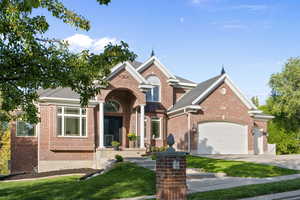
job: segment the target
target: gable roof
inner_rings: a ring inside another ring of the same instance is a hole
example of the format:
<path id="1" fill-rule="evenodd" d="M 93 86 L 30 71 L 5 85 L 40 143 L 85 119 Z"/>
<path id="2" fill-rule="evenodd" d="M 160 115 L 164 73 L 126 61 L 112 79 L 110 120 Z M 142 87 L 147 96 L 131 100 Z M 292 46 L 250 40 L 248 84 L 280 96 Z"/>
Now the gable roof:
<path id="1" fill-rule="evenodd" d="M 181 82 L 183 83 L 196 84 L 196 83 L 190 80 L 183 78 L 179 76 L 175 75 L 176 79 L 177 79 Z"/>
<path id="2" fill-rule="evenodd" d="M 38 90 L 38 94 L 40 97 L 41 98 L 45 97 L 56 98 L 61 98 L 76 99 L 80 99 L 80 95 L 72 90 L 71 88 L 65 88 L 57 87 L 59 88 L 51 89 L 40 89 Z"/>
<path id="3" fill-rule="evenodd" d="M 198 84 L 197 86 L 180 98 L 178 102 L 172 106 L 169 110 L 169 112 L 177 110 L 185 107 L 191 105 L 194 100 L 202 94 L 213 84 L 223 75 L 219 75 L 219 76 L 214 77 Z"/>
<path id="4" fill-rule="evenodd" d="M 141 84 L 148 84 L 148 81 L 139 73 L 137 71 L 132 65 L 130 62 L 124 62 L 126 63 L 121 63 L 112 68 L 111 71 L 110 75 L 105 79 L 108 80 L 115 76 L 115 75 L 123 69 L 124 69 L 130 73 L 133 77 L 134 78 Z M 136 61 L 134 64 L 138 64 Z"/>
<path id="5" fill-rule="evenodd" d="M 236 87 L 228 76 L 227 74 L 222 74 L 217 76 L 200 83 L 193 89 L 180 98 L 178 102 L 175 104 L 169 109 L 169 113 L 176 112 L 174 111 L 180 110 L 188 106 L 194 105 L 198 105 L 200 103 L 213 91 L 222 83 L 225 82 L 247 107 L 248 109 L 253 110 L 257 110 L 256 106 L 244 96 L 240 90 Z"/>
<path id="6" fill-rule="evenodd" d="M 136 71 L 141 72 L 146 69 L 154 63 L 166 76 L 166 77 L 170 79 L 175 79 L 176 81 L 176 77 L 159 61 L 157 57 L 153 56 L 152 56 L 136 69 L 138 70 Z"/>

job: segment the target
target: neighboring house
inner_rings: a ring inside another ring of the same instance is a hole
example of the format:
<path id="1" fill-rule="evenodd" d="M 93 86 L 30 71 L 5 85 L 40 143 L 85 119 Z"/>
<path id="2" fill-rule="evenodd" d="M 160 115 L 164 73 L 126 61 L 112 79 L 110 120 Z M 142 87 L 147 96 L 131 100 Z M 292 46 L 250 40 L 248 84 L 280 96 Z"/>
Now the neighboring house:
<path id="1" fill-rule="evenodd" d="M 112 158 L 116 153 L 125 156 L 136 156 L 145 153 L 145 146 L 153 145 L 158 147 L 166 145 L 166 138 L 169 133 L 173 134 L 176 142 L 175 146 L 177 150 L 186 151 L 197 154 L 256 154 L 269 153 L 273 150 L 267 141 L 267 121 L 273 117 L 266 115 L 257 109 L 241 92 L 233 83 L 223 69 L 221 74 L 198 84 L 172 74 L 156 57 L 153 56 L 143 63 L 137 62 L 125 62 L 114 67 L 107 79 L 110 85 L 102 90 L 100 94 L 90 101 L 87 108 L 80 108 L 79 95 L 68 88 L 47 89 L 39 91 L 40 98 L 38 105 L 41 120 L 39 124 L 32 125 L 19 121 L 13 124 L 12 145 L 12 172 L 36 170 L 40 172 L 61 169 L 90 167 L 101 168 L 107 160 Z M 136 133 L 138 137 L 137 148 L 129 148 L 128 133 Z M 122 151 L 116 152 L 111 147 L 112 141 L 120 141 Z"/>

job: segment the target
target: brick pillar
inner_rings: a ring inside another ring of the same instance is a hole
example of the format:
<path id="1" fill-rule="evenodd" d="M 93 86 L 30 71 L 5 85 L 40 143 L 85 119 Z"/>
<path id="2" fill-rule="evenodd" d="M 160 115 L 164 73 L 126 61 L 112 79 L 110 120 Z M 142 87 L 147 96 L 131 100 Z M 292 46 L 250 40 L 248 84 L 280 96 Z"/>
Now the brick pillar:
<path id="1" fill-rule="evenodd" d="M 186 200 L 187 198 L 186 172 L 186 153 L 182 152 L 161 152 L 157 154 L 156 167 L 156 183 L 157 199 L 162 200 Z"/>

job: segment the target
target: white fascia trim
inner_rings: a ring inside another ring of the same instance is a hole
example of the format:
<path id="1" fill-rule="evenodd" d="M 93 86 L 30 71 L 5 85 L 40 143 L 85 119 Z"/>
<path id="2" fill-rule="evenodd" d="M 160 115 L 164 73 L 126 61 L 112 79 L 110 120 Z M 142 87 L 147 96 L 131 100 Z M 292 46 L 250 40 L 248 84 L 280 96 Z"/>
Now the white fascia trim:
<path id="1" fill-rule="evenodd" d="M 205 91 L 191 103 L 194 105 L 197 104 L 205 97 L 214 89 L 226 78 L 226 74 L 223 75 L 213 84 Z"/>
<path id="2" fill-rule="evenodd" d="M 252 117 L 255 119 L 271 119 L 276 118 L 274 116 L 270 115 L 255 115 L 255 113 Z"/>
<path id="3" fill-rule="evenodd" d="M 177 109 L 173 111 L 167 112 L 167 116 L 168 115 L 182 111 L 184 111 L 184 113 L 185 113 L 187 109 L 196 110 L 200 110 L 202 107 L 198 105 L 191 105 L 187 106 Z"/>
<path id="4" fill-rule="evenodd" d="M 67 103 L 76 104 L 80 104 L 80 99 L 63 98 L 53 97 L 41 97 L 39 98 L 40 102 L 48 102 L 53 103 L 51 102 L 58 103 Z M 90 100 L 88 104 L 91 105 L 96 106 L 99 102 L 95 100 Z"/>
<path id="5" fill-rule="evenodd" d="M 247 99 L 245 95 L 242 94 L 241 90 L 237 87 L 235 85 L 232 81 L 227 74 L 224 74 L 213 84 L 204 92 L 197 98 L 191 103 L 194 104 L 198 104 L 204 98 L 213 90 L 220 85 L 220 84 L 223 80 L 232 90 L 240 99 L 247 107 L 250 110 L 257 110 L 257 108 L 252 102 Z"/>
<path id="6" fill-rule="evenodd" d="M 147 60 L 139 67 L 137 68 L 137 72 L 141 72 L 142 71 L 152 64 L 153 63 L 169 78 L 175 79 L 177 80 L 175 76 L 159 61 L 157 57 L 153 56 L 151 57 Z"/>
<path id="7" fill-rule="evenodd" d="M 242 101 L 248 108 L 249 109 L 258 110 L 256 106 L 249 100 L 248 99 L 241 91 L 233 82 L 226 73 L 225 76 L 226 74 L 225 84 L 226 82 L 229 86 L 234 92 Z"/>
<path id="8" fill-rule="evenodd" d="M 263 113 L 261 110 L 251 110 L 247 112 L 250 114 Z"/>
<path id="9" fill-rule="evenodd" d="M 197 84 L 191 83 L 186 83 L 180 82 L 173 85 L 175 88 L 194 88 L 198 85 Z"/>
<path id="10" fill-rule="evenodd" d="M 136 78 L 138 81 L 139 79 L 139 83 L 146 83 L 147 85 L 148 81 L 139 73 L 138 73 L 136 69 L 128 62 L 126 62 L 126 66 L 125 69 L 133 75 L 135 79 Z"/>
<path id="11" fill-rule="evenodd" d="M 134 67 L 128 62 L 124 62 L 126 63 L 121 63 L 117 65 L 111 69 L 111 73 L 109 75 L 106 79 L 107 80 L 111 79 L 113 77 L 120 71 L 124 68 L 140 83 L 146 83 L 146 84 L 148 83 L 144 77 L 142 77 L 142 75 L 138 73 Z"/>

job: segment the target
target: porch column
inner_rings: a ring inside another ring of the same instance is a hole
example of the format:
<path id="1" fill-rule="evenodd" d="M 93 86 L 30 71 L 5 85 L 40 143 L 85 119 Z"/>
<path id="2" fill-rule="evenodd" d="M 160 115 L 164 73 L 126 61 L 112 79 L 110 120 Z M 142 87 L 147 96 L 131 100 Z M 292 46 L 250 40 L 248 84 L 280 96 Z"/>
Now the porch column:
<path id="1" fill-rule="evenodd" d="M 140 107 L 140 148 L 144 148 L 145 147 L 144 142 L 144 133 L 145 135 L 144 130 L 144 118 L 145 114 L 144 107 L 146 105 L 141 104 Z"/>
<path id="2" fill-rule="evenodd" d="M 99 102 L 99 148 L 104 148 L 104 102 L 100 101 L 102 102 Z"/>

